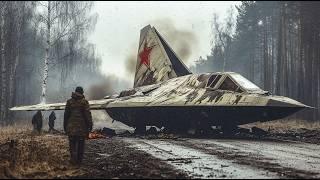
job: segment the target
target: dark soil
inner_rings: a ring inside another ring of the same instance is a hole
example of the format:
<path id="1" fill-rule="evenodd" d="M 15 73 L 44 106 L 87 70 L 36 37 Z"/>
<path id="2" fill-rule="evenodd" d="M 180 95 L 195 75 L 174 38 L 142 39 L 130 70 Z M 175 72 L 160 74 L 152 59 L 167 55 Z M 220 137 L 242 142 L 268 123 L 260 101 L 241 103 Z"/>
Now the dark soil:
<path id="1" fill-rule="evenodd" d="M 87 173 L 83 176 L 78 176 L 81 178 L 149 178 L 156 179 L 169 178 L 188 178 L 188 175 L 178 170 L 176 170 L 170 165 L 142 151 L 136 150 L 132 148 L 128 147 L 128 145 L 116 138 L 110 138 L 106 139 L 87 140 L 87 147 L 85 155 L 84 163 L 82 167 Z"/>

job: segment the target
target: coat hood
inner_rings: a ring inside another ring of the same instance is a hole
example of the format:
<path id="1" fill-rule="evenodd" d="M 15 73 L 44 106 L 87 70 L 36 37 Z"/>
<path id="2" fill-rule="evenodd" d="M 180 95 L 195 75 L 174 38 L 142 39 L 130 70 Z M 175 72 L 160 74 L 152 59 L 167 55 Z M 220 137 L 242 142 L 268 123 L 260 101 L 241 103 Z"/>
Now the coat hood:
<path id="1" fill-rule="evenodd" d="M 77 92 L 72 92 L 71 98 L 72 96 L 72 98 L 77 100 L 80 99 L 84 98 L 84 95 Z"/>

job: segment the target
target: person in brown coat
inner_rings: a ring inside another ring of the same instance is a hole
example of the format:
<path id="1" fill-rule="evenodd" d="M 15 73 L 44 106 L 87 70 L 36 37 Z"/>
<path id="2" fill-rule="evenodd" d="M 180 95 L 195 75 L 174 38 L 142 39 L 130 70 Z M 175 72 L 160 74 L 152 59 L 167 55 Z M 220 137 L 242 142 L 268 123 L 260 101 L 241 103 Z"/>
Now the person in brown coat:
<path id="1" fill-rule="evenodd" d="M 82 87 L 77 87 L 73 93 L 72 91 L 72 98 L 67 101 L 65 109 L 64 118 L 64 130 L 69 137 L 69 148 L 71 157 L 70 162 L 73 164 L 79 164 L 82 162 L 84 151 L 85 139 L 88 135 L 92 128 L 93 123 L 88 101 L 85 98 L 83 94 L 84 92 Z"/>

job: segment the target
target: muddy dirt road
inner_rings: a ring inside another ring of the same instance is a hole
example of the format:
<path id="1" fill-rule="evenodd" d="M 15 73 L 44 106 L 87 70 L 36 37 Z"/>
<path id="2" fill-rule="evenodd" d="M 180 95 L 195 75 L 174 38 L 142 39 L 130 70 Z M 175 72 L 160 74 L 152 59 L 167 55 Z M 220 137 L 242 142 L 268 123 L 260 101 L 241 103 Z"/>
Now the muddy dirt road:
<path id="1" fill-rule="evenodd" d="M 122 178 L 244 178 L 248 179 L 259 178 L 320 178 L 320 145 L 316 144 L 281 140 L 238 139 L 227 139 L 223 138 L 217 139 L 184 138 L 167 135 L 163 136 L 142 136 L 116 137 L 101 139 L 86 140 L 86 149 L 83 164 L 80 168 L 71 166 L 68 161 L 69 157 L 67 136 L 63 135 L 42 134 L 34 136 L 29 132 L 13 132 L 8 134 L 2 134 L 0 144 L 0 178 Z M 4 142 L 12 142 L 13 139 L 15 144 L 13 149 Z"/>
<path id="2" fill-rule="evenodd" d="M 172 173 L 179 176 L 172 177 L 209 178 L 320 178 L 320 145 L 297 142 L 288 142 L 282 141 L 274 142 L 268 141 L 220 139 L 193 139 L 185 138 L 177 140 L 167 139 L 120 138 L 119 136 L 111 139 L 107 139 L 91 140 L 88 144 L 89 147 L 97 144 L 109 146 L 113 146 L 116 144 L 117 148 L 126 150 L 126 152 L 122 151 L 122 153 L 127 154 L 133 152 L 141 156 L 135 156 L 136 163 L 130 164 L 134 158 L 125 155 L 121 158 L 127 158 L 128 162 L 126 171 L 130 171 L 131 166 L 140 166 L 143 164 L 149 163 L 148 167 L 141 167 L 140 172 L 131 172 L 134 177 L 145 177 L 138 174 L 147 172 L 146 168 L 153 172 L 160 167 L 165 169 L 160 170 L 158 178 L 165 177 L 171 177 Z M 108 158 L 112 157 L 112 152 L 106 152 L 97 156 L 100 161 L 108 161 Z M 108 165 L 104 167 L 108 170 Z M 168 167 L 171 171 L 169 174 Z"/>

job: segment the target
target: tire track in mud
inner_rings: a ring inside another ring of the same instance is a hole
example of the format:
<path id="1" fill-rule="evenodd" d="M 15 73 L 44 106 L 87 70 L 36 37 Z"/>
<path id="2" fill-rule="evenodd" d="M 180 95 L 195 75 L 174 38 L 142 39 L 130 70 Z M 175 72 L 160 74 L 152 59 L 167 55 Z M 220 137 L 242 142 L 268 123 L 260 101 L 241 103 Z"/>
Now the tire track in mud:
<path id="1" fill-rule="evenodd" d="M 134 148 L 130 148 L 128 144 L 118 138 L 109 138 L 107 139 L 95 139 L 86 141 L 86 148 L 84 160 L 82 168 L 86 173 L 84 175 L 73 177 L 71 178 L 89 178 L 108 179 L 112 178 L 129 179 L 127 178 L 134 179 L 140 178 L 145 179 L 156 179 L 160 178 L 164 179 L 168 178 L 181 179 L 185 179 L 190 177 L 184 172 L 174 168 L 173 166 L 164 162 L 157 158 L 152 156 L 144 151 L 140 151 Z"/>
<path id="2" fill-rule="evenodd" d="M 185 146 L 191 148 L 196 149 L 202 152 L 217 156 L 222 159 L 231 160 L 238 164 L 246 165 L 271 172 L 276 173 L 279 177 L 286 178 L 318 178 L 320 177 L 319 173 L 311 170 L 306 170 L 307 168 L 296 167 L 300 165 L 290 162 L 281 162 L 281 160 L 286 161 L 284 158 L 290 158 L 298 160 L 307 156 L 310 157 L 307 159 L 314 158 L 315 163 L 319 156 L 310 155 L 310 150 L 310 148 L 308 152 L 309 156 L 305 154 L 300 154 L 293 151 L 295 150 L 289 150 L 285 153 L 281 155 L 277 156 L 280 151 L 284 151 L 280 143 L 280 148 L 271 143 L 266 145 L 262 143 L 266 142 L 247 142 L 231 141 L 227 142 L 216 140 L 202 140 L 188 139 L 183 141 L 170 141 L 173 143 L 178 145 Z M 303 150 L 308 148 L 303 148 L 300 146 L 294 144 L 292 148 Z M 315 168 L 314 166 L 310 165 L 309 166 L 310 169 Z M 268 151 L 275 152 L 268 154 L 267 150 Z M 320 159 L 317 164 L 320 165 Z M 259 146 L 255 143 L 257 143 L 261 146 Z M 288 144 L 287 142 L 282 144 Z M 294 157 L 293 154 L 297 154 Z M 308 164 L 310 162 L 304 162 Z M 314 147 L 310 147 L 314 149 Z M 320 151 L 316 151 L 315 153 Z M 270 156 L 274 155 L 274 157 Z"/>
<path id="3" fill-rule="evenodd" d="M 157 140 L 151 140 L 132 138 L 124 138 L 123 141 L 127 143 L 131 144 L 130 147 L 146 152 L 150 154 L 155 157 L 160 159 L 175 167 L 176 169 L 183 170 L 194 178 L 280 178 L 276 173 L 270 172 L 263 169 L 257 169 L 256 167 L 252 167 L 245 164 L 239 164 L 232 162 L 232 159 L 222 158 L 215 154 L 206 152 L 199 148 L 194 146 L 189 145 L 188 142 L 183 141 Z"/>

